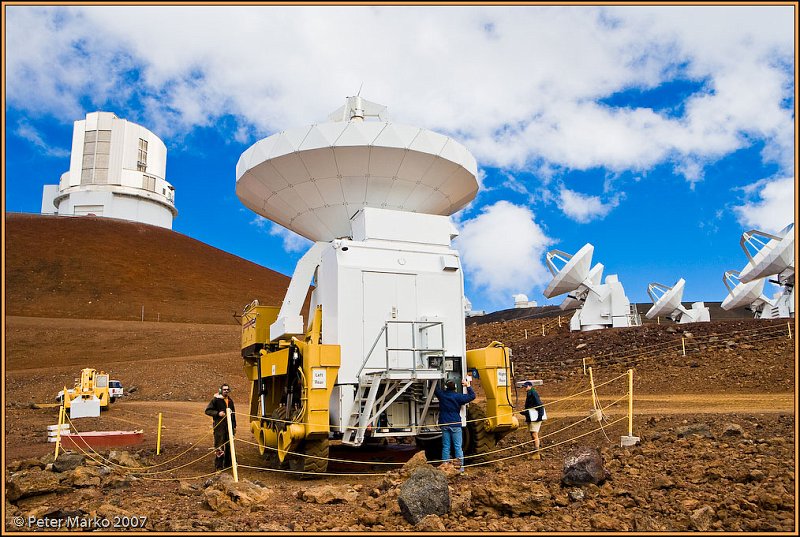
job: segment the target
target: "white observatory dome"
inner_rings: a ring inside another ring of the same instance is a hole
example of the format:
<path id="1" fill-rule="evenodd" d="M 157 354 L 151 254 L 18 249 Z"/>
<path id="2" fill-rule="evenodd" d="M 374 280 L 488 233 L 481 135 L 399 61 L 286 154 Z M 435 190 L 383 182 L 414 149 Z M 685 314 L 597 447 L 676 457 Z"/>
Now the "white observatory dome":
<path id="1" fill-rule="evenodd" d="M 349 97 L 345 105 L 330 115 L 329 122 L 289 129 L 260 140 L 241 155 L 236 168 L 236 193 L 243 204 L 255 212 L 313 241 L 327 241 L 351 235 L 350 218 L 363 207 L 371 207 L 449 216 L 474 199 L 478 189 L 476 160 L 464 146 L 449 137 L 422 128 L 390 123 L 384 117 L 386 107 L 357 97 Z M 364 117 L 376 117 L 374 121 L 364 121 Z"/>

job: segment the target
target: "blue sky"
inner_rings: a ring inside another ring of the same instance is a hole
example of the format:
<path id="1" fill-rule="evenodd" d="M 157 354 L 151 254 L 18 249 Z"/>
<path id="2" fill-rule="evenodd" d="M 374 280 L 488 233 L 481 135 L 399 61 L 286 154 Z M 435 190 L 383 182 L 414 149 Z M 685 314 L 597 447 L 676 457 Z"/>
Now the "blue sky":
<path id="1" fill-rule="evenodd" d="M 288 275 L 308 242 L 248 211 L 235 197 L 235 165 L 241 153 L 258 140 L 283 129 L 319 122 L 361 88 L 364 98 L 387 105 L 391 120 L 448 134 L 466 146 L 478 160 L 482 188 L 475 200 L 453 217 L 462 233 L 456 243 L 464 263 L 467 296 L 475 308 L 492 311 L 513 306 L 512 294 L 523 293 L 540 304 L 559 304 L 563 297 L 547 300 L 541 293 L 551 278 L 545 266 L 545 252 L 554 248 L 573 254 L 589 241 L 595 246 L 594 261 L 605 264 L 605 274 L 618 274 L 631 302 L 649 302 L 647 283 L 674 284 L 680 277 L 686 280 L 685 302 L 724 299 L 723 272 L 742 269 L 747 261 L 738 243 L 742 232 L 753 228 L 774 233 L 795 219 L 794 6 L 547 6 L 483 7 L 77 6 L 6 6 L 5 211 L 39 213 L 43 184 L 55 184 L 68 167 L 73 122 L 96 110 L 105 110 L 149 128 L 168 145 L 167 178 L 175 187 L 178 213 L 173 230 Z"/>

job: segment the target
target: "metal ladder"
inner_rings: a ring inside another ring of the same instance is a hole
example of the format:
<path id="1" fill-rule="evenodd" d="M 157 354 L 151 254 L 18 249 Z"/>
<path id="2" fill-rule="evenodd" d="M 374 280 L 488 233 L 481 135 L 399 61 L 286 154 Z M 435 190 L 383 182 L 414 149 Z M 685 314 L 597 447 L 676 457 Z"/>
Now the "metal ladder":
<path id="1" fill-rule="evenodd" d="M 360 382 L 357 389 L 353 403 L 352 409 L 342 441 L 345 444 L 360 446 L 363 441 L 370 416 L 372 414 L 371 410 L 375 403 L 383 375 L 379 373 L 374 373 L 365 375 L 365 382 Z"/>
<path id="2" fill-rule="evenodd" d="M 420 331 L 435 327 L 443 329 L 443 323 L 439 321 L 386 321 L 366 355 L 357 373 L 359 380 L 355 393 L 350 415 L 342 439 L 343 444 L 358 446 L 362 444 L 368 427 L 396 400 L 419 380 L 432 380 L 443 378 L 444 356 L 445 348 L 417 348 L 416 332 L 421 324 Z M 393 324 L 411 325 L 411 348 L 390 348 L 388 338 L 388 327 Z M 385 369 L 377 371 L 362 373 L 382 336 L 386 337 L 385 348 Z M 403 368 L 390 368 L 389 363 L 389 352 L 412 352 L 411 369 Z M 432 370 L 418 367 L 418 363 L 428 354 L 440 354 L 442 358 L 441 369 Z M 378 395 L 381 385 L 384 385 L 384 391 L 379 402 Z M 426 409 L 430 406 L 430 397 L 424 408 Z M 444 341 L 443 331 L 440 339 Z"/>

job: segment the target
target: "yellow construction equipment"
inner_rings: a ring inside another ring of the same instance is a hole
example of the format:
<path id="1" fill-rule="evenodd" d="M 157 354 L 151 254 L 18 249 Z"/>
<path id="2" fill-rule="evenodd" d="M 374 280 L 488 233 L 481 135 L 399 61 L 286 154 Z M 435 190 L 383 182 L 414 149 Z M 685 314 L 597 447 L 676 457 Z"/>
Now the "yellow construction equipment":
<path id="1" fill-rule="evenodd" d="M 251 417 L 250 428 L 259 444 L 259 452 L 274 465 L 287 465 L 295 471 L 318 473 L 326 471 L 329 448 L 329 405 L 340 364 L 340 345 L 321 345 L 322 317 L 321 307 L 316 308 L 310 329 L 303 340 L 294 337 L 274 343 L 268 341 L 269 326 L 276 320 L 279 308 L 259 305 L 255 300 L 245 310 L 242 317 L 242 352 L 245 374 L 251 382 L 249 413 Z"/>
<path id="2" fill-rule="evenodd" d="M 58 394 L 57 398 L 70 412 L 70 419 L 85 417 L 99 417 L 101 410 L 107 410 L 110 401 L 109 392 L 109 375 L 102 371 L 98 371 L 92 368 L 84 368 L 81 372 L 81 377 L 73 389 L 65 389 Z"/>
<path id="3" fill-rule="evenodd" d="M 494 451 L 499 440 L 519 427 L 519 421 L 514 415 L 513 403 L 511 399 L 511 380 L 513 376 L 513 365 L 511 361 L 511 349 L 495 341 L 485 348 L 468 350 L 466 354 L 466 361 L 468 370 L 476 370 L 480 376 L 486 399 L 486 410 L 478 405 L 469 405 L 467 409 L 467 431 L 466 452 L 478 455 Z M 486 457 L 475 457 L 476 462 L 484 461 Z"/>

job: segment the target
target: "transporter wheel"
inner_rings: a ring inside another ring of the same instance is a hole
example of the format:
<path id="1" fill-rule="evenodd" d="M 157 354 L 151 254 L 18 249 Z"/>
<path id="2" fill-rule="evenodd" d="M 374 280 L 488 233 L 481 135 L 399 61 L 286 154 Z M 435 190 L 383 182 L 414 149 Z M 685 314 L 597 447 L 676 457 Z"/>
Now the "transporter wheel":
<path id="1" fill-rule="evenodd" d="M 496 449 L 499 438 L 496 434 L 486 430 L 486 412 L 484 408 L 476 404 L 469 404 L 467 407 L 467 425 L 464 430 L 465 434 L 464 443 L 464 454 L 472 456 L 464 461 L 466 465 L 491 460 L 491 456 L 480 456 L 489 453 Z"/>
<path id="2" fill-rule="evenodd" d="M 279 459 L 277 450 L 275 446 L 264 446 L 263 458 L 267 466 L 273 469 L 289 469 L 289 462 L 285 459 L 282 463 Z M 278 421 L 274 425 L 274 429 L 281 430 L 285 428 L 286 412 L 286 406 L 279 406 L 271 413 L 271 418 Z M 265 443 L 262 438 L 261 443 Z"/>
<path id="3" fill-rule="evenodd" d="M 329 438 L 321 439 L 308 439 L 301 442 L 293 451 L 305 455 L 291 455 L 287 457 L 289 464 L 291 470 L 298 472 L 324 473 L 327 472 L 329 452 Z M 296 474 L 301 479 L 311 479 L 316 476 L 306 474 Z"/>

